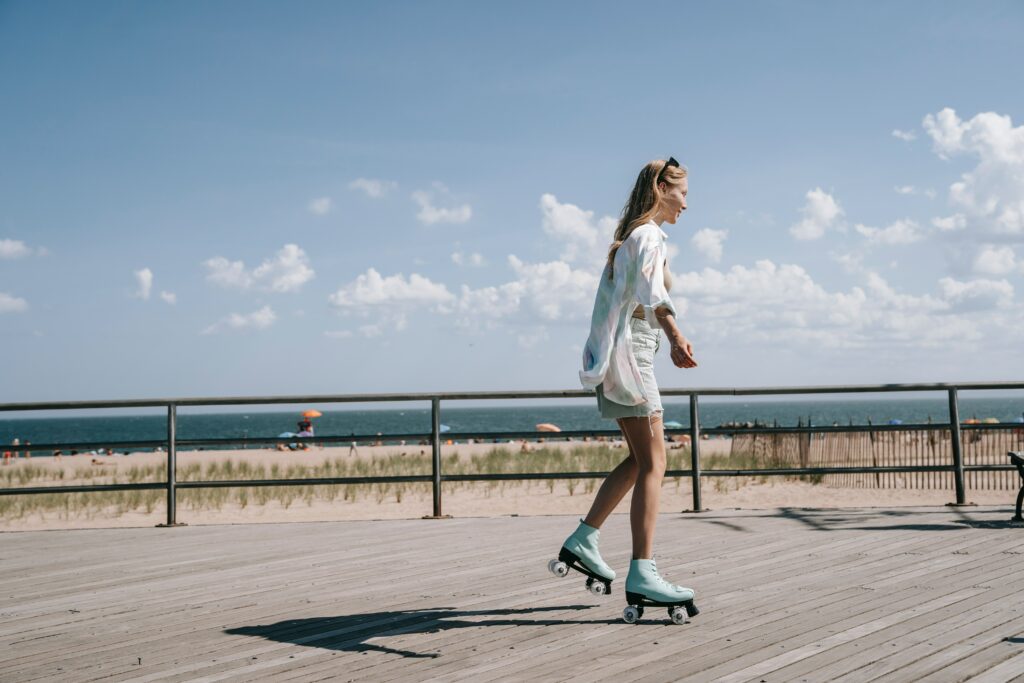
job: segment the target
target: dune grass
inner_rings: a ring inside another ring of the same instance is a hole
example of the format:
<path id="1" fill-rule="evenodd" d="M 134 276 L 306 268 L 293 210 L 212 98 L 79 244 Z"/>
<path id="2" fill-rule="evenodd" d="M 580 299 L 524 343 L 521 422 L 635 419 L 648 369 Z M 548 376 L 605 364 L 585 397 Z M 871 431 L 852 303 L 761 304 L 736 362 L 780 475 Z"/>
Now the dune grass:
<path id="1" fill-rule="evenodd" d="M 242 509 L 276 503 L 285 508 L 322 501 L 402 501 L 408 498 L 425 501 L 431 497 L 430 483 L 388 483 L 371 484 L 274 486 L 184 489 L 178 491 L 179 507 L 190 510 L 216 510 L 236 505 Z M 192 481 L 429 475 L 432 468 L 430 453 L 365 457 L 337 457 L 315 464 L 296 463 L 267 465 L 244 460 L 202 463 L 194 462 L 178 467 L 177 478 L 179 482 Z M 483 454 L 462 459 L 456 451 L 443 456 L 442 471 L 446 474 L 502 474 L 568 472 L 604 472 L 613 469 L 626 455 L 627 449 L 606 444 L 592 444 L 566 449 L 539 447 L 525 453 L 506 447 L 496 447 Z M 165 507 L 166 495 L 163 490 L 145 490 L 0 496 L 0 520 L 20 519 L 34 514 L 55 515 L 62 519 L 103 516 L 119 516 L 130 511 L 152 512 Z M 115 483 L 164 482 L 166 467 L 162 464 L 135 466 L 117 470 L 102 468 L 59 469 L 28 464 L 0 470 L 3 487 Z M 509 488 L 545 488 L 552 493 L 562 484 L 570 495 L 592 495 L 600 484 L 600 478 L 587 479 L 471 482 L 445 482 L 445 493 L 467 490 L 482 492 L 485 496 L 502 495 Z M 760 466 L 753 455 L 736 454 L 729 456 L 706 456 L 701 460 L 704 469 L 736 469 Z M 689 448 L 667 452 L 667 469 L 687 469 L 690 462 Z M 734 483 L 720 477 L 712 479 L 717 490 L 725 490 Z M 681 482 L 678 477 L 665 482 L 678 488 Z"/>

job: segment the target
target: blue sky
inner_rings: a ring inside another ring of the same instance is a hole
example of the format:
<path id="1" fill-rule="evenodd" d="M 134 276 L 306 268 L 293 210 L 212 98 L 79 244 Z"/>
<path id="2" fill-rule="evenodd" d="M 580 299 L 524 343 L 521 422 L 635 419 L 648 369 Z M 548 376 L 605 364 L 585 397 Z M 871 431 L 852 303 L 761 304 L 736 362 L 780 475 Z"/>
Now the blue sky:
<path id="1" fill-rule="evenodd" d="M 690 168 L 690 209 L 669 231 L 677 305 L 701 366 L 685 373 L 658 357 L 661 386 L 748 386 L 921 381 L 1020 380 L 1024 281 L 1024 95 L 1020 77 L 1024 7 L 1019 3 L 646 3 L 643 15 L 627 3 L 245 3 L 0 2 L 0 401 L 223 395 L 575 388 L 602 251 L 638 170 L 647 160 L 674 155 Z"/>

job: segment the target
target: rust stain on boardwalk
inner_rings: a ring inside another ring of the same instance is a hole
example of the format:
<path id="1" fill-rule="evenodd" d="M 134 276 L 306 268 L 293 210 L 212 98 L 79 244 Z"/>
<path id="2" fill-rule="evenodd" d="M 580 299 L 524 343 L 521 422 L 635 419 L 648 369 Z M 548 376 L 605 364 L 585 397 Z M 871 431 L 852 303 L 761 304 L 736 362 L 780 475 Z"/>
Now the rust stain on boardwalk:
<path id="1" fill-rule="evenodd" d="M 612 596 L 591 596 L 579 574 L 557 579 L 545 568 L 577 521 L 572 517 L 544 517 L 234 525 L 5 533 L 0 536 L 0 681 L 472 680 L 746 681 L 1009 680 L 1024 673 L 1024 529 L 1010 527 L 1008 508 L 938 508 L 732 511 L 660 516 L 656 548 L 659 568 L 670 581 L 694 587 L 702 613 L 687 625 L 672 625 L 662 610 L 649 609 L 639 625 L 622 623 L 623 581 L 614 582 Z M 605 559 L 623 575 L 628 565 L 628 518 L 616 515 L 601 532 Z"/>

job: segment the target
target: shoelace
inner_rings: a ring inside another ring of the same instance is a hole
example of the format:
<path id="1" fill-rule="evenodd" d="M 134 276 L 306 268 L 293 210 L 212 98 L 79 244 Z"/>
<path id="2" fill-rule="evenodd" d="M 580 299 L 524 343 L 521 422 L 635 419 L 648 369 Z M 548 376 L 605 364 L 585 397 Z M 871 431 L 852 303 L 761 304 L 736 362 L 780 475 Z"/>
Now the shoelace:
<path id="1" fill-rule="evenodd" d="M 661 577 L 657 569 L 655 561 L 652 558 L 652 564 L 651 562 L 652 569 L 657 580 L 659 582 L 663 585 L 668 587 L 674 591 L 680 591 L 680 587 L 667 581 Z"/>

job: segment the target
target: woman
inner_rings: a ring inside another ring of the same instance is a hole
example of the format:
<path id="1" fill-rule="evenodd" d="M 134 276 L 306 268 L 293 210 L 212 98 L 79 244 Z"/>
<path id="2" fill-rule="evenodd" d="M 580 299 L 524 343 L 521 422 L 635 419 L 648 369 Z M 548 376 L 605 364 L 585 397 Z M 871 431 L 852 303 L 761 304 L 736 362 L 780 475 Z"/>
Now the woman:
<path id="1" fill-rule="evenodd" d="M 644 605 L 668 606 L 675 622 L 686 620 L 673 606 L 683 605 L 691 617 L 697 613 L 692 590 L 668 583 L 657 573 L 652 549 L 660 492 L 666 465 L 662 404 L 653 370 L 653 359 L 663 331 L 670 345 L 672 362 L 679 368 L 697 367 L 691 344 L 677 328 L 675 309 L 669 296 L 670 276 L 666 262 L 665 233 L 658 227 L 663 223 L 675 224 L 686 207 L 687 173 L 674 159 L 651 161 L 641 170 L 619 222 L 596 297 L 589 338 L 584 350 L 581 380 L 585 387 L 596 389 L 598 406 L 602 417 L 616 420 L 629 448 L 629 455 L 604 481 L 587 516 L 563 546 L 558 562 L 551 562 L 552 570 L 563 576 L 569 566 L 589 576 L 588 585 L 597 593 L 607 592 L 616 573 L 603 561 L 598 550 L 599 528 L 629 490 L 633 489 L 630 513 L 632 537 L 632 559 L 626 581 L 628 606 L 624 614 L 627 621 L 636 621 Z"/>

